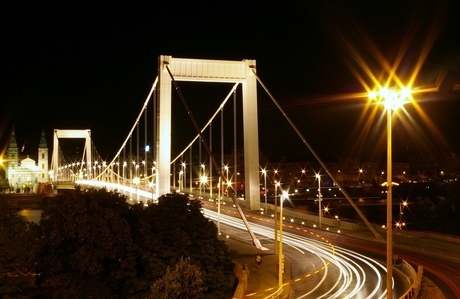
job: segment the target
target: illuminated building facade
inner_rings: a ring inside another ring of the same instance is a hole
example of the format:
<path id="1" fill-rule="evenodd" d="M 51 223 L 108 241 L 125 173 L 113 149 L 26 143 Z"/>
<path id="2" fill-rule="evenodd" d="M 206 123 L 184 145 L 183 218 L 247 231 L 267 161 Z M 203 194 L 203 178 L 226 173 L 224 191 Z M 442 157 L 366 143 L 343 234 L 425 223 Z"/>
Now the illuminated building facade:
<path id="1" fill-rule="evenodd" d="M 11 191 L 18 192 L 36 192 L 39 183 L 49 183 L 49 175 L 48 171 L 49 169 L 48 148 L 44 132 L 42 131 L 41 137 L 38 149 L 38 163 L 27 155 L 25 158 L 21 159 L 19 150 L 16 139 L 15 133 L 13 128 L 9 144 L 6 154 L 5 168 L 6 172 L 6 178 L 11 188 Z"/>

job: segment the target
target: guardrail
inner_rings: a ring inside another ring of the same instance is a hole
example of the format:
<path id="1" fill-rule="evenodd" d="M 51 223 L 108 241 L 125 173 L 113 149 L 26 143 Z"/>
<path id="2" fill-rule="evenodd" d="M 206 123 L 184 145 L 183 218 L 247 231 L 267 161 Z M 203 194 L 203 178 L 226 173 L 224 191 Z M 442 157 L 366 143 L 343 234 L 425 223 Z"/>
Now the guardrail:
<path id="1" fill-rule="evenodd" d="M 399 299 L 412 299 L 417 298 L 420 290 L 423 272 L 423 266 L 418 266 L 418 268 L 417 273 L 415 270 L 409 263 L 403 260 L 402 266 L 405 270 L 409 272 L 412 277 L 413 281 L 413 282 L 411 286 Z"/>
<path id="2" fill-rule="evenodd" d="M 284 286 L 282 286 L 273 293 L 268 296 L 264 297 L 264 299 L 274 299 L 281 298 L 282 294 L 283 296 L 284 290 Z"/>

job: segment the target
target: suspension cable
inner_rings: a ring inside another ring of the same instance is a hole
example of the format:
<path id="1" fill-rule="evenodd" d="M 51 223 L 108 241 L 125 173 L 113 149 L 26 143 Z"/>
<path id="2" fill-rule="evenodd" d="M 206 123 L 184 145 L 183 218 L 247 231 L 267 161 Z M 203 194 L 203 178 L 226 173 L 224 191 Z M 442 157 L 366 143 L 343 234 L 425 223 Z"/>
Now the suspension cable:
<path id="1" fill-rule="evenodd" d="M 383 237 L 376 231 L 372 225 L 365 216 L 351 199 L 351 198 L 345 190 L 332 174 L 331 172 L 319 156 L 307 141 L 306 139 L 292 121 L 287 114 L 279 104 L 274 97 L 263 83 L 256 73 L 253 67 L 251 70 L 256 77 L 257 80 L 261 85 L 288 122 L 295 131 L 302 141 L 307 147 L 317 160 L 329 176 L 337 185 L 350 203 L 378 240 L 384 241 Z"/>
<path id="2" fill-rule="evenodd" d="M 117 158 L 126 145 L 128 141 L 131 137 L 134 130 L 138 125 L 140 119 L 150 100 L 151 96 L 156 88 L 158 81 L 158 77 L 156 77 L 156 78 L 149 93 L 139 114 L 133 126 L 127 136 L 127 137 L 116 154 L 112 160 L 108 165 L 104 171 L 103 173 L 107 171 L 107 169 L 114 164 Z"/>
<path id="3" fill-rule="evenodd" d="M 233 93 L 235 92 L 237 87 L 240 83 L 236 82 L 230 91 L 222 102 L 218 109 L 216 111 L 208 121 L 201 131 L 196 136 L 180 154 L 170 162 L 173 163 L 183 155 L 193 144 L 200 136 L 200 133 L 203 133 L 205 130 L 211 123 L 217 115 L 223 108 L 232 94 Z"/>

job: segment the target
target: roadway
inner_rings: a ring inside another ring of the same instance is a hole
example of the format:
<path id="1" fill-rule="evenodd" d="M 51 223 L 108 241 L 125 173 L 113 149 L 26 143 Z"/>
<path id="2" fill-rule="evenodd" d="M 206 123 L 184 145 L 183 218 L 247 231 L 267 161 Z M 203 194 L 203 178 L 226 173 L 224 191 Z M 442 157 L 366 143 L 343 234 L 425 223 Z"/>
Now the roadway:
<path id="1" fill-rule="evenodd" d="M 290 261 L 292 279 L 288 281 L 291 289 L 295 295 L 291 298 L 384 298 L 386 292 L 385 283 L 385 267 L 383 262 L 332 244 L 321 234 L 305 228 L 299 229 L 292 225 L 285 225 L 283 230 L 283 250 L 286 256 Z M 262 243 L 272 253 L 274 247 L 273 236 L 273 223 L 270 218 L 262 217 L 253 217 L 247 215 L 251 222 L 251 227 Z M 231 233 L 233 238 L 236 233 L 240 238 L 250 238 L 248 234 L 243 232 L 237 233 L 236 229 L 244 230 L 244 226 L 239 219 L 227 214 L 232 212 L 230 208 L 220 215 L 220 224 L 225 223 L 225 229 Z M 395 293 L 402 295 L 409 287 L 411 282 L 407 279 L 405 274 L 399 271 L 395 271 Z M 215 204 L 205 203 L 205 213 L 210 219 L 217 221 L 218 215 L 214 210 Z"/>
<path id="2" fill-rule="evenodd" d="M 292 286 L 298 298 L 332 298 L 340 294 L 340 298 L 385 298 L 385 244 L 377 241 L 370 231 L 364 230 L 353 231 L 342 229 L 340 234 L 331 231 L 308 228 L 296 222 L 283 225 L 283 240 L 286 256 L 293 261 L 292 270 L 293 280 L 299 279 Z M 405 231 L 396 231 L 394 235 L 394 253 L 400 258 L 408 262 L 415 268 L 420 264 L 424 269 L 424 275 L 434 282 L 442 292 L 445 298 L 460 298 L 460 244 L 450 239 L 441 239 Z M 273 248 L 273 221 L 271 217 L 265 217 L 256 212 L 244 211 L 254 231 L 263 241 L 262 245 L 268 248 Z M 395 298 L 403 294 L 410 284 L 405 275 L 395 266 L 394 276 L 395 284 Z M 235 228 L 243 228 L 235 209 L 229 207 L 223 208 L 220 219 Z M 211 219 L 216 220 L 216 204 L 209 202 L 203 202 L 207 214 Z M 316 272 L 319 268 L 325 271 Z"/>

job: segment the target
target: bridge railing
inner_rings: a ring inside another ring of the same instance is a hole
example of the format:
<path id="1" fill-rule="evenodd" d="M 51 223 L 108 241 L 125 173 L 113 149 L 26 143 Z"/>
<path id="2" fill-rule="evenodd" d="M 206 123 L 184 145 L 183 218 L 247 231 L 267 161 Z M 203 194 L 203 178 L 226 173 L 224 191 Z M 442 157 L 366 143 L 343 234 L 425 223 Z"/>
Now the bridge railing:
<path id="1" fill-rule="evenodd" d="M 416 270 L 407 262 L 403 260 L 402 265 L 403 269 L 405 269 L 411 276 L 413 282 L 410 288 L 400 297 L 398 298 L 403 299 L 413 299 L 418 298 L 418 295 L 420 290 L 423 272 L 423 266 L 418 266 L 418 271 L 414 271 Z"/>
<path id="2" fill-rule="evenodd" d="M 264 299 L 275 299 L 282 298 L 284 291 L 284 286 L 282 286 L 273 293 L 268 296 L 264 297 Z"/>

